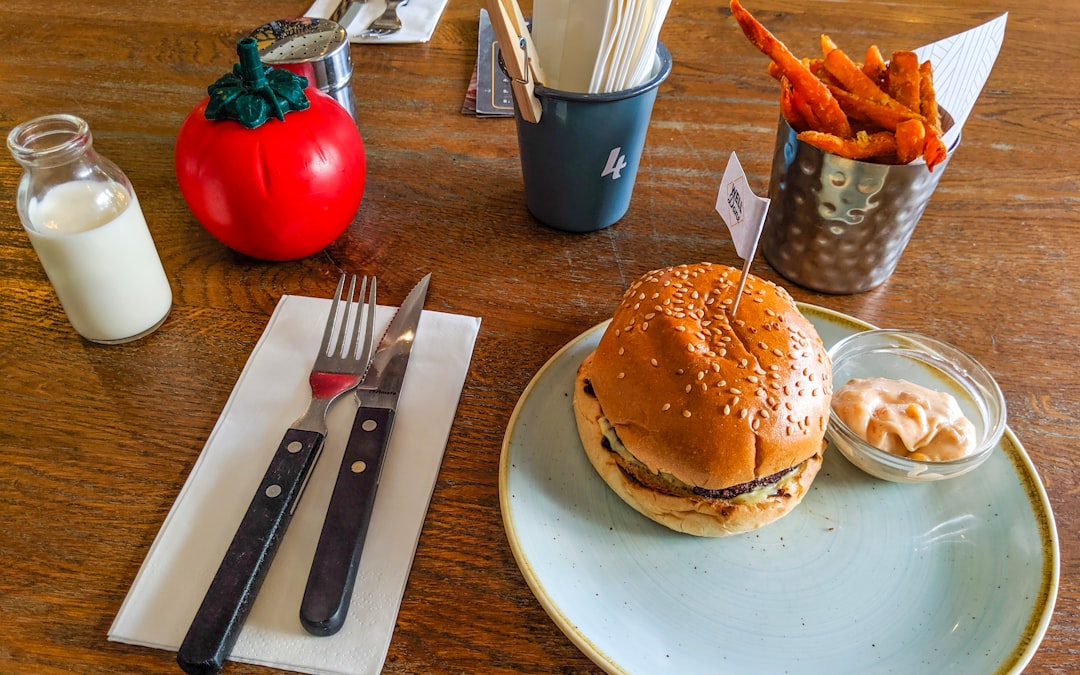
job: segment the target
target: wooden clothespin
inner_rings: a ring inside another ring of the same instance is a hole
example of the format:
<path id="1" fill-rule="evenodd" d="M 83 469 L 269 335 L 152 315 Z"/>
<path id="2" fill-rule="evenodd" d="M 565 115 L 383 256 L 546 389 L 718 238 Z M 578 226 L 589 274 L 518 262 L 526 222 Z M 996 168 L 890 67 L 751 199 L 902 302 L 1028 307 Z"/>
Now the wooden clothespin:
<path id="1" fill-rule="evenodd" d="M 541 102 L 534 94 L 534 85 L 545 81 L 534 44 L 520 8 L 515 0 L 486 0 L 492 24 L 511 83 L 513 94 L 522 118 L 531 123 L 539 122 L 542 112 Z"/>

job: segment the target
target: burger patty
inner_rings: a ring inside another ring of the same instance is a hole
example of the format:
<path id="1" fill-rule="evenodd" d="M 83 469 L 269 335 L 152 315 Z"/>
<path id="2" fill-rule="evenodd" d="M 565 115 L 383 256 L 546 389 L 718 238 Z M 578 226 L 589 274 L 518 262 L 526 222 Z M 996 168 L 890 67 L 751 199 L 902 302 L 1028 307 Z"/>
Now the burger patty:
<path id="1" fill-rule="evenodd" d="M 600 444 L 615 455 L 616 462 L 623 474 L 637 483 L 646 487 L 676 495 L 693 495 L 708 499 L 733 500 L 770 487 L 771 496 L 782 497 L 791 496 L 782 484 L 785 478 L 795 478 L 800 468 L 804 466 L 805 462 L 768 476 L 757 478 L 747 482 L 719 489 L 708 489 L 687 484 L 675 477 L 664 472 L 657 473 L 652 471 L 625 448 L 618 436 L 617 432 L 606 418 L 600 418 L 599 423 L 604 436 Z M 596 397 L 590 382 L 586 379 L 584 383 L 584 392 L 594 398 Z"/>
<path id="2" fill-rule="evenodd" d="M 695 494 L 712 499 L 730 499 L 779 482 L 786 476 L 794 472 L 799 467 L 795 466 L 771 475 L 755 479 L 744 483 L 721 489 L 708 489 L 695 486 L 692 489 Z"/>

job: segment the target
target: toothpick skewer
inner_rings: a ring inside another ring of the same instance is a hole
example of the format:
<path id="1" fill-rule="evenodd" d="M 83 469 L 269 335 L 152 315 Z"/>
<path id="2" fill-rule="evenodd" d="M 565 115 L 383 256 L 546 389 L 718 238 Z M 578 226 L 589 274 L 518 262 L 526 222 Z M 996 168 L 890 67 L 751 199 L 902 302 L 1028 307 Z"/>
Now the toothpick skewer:
<path id="1" fill-rule="evenodd" d="M 732 319 L 736 315 L 743 292 L 748 278 L 752 260 L 752 255 L 749 259 L 745 260 L 741 272 L 740 279 L 731 313 Z"/>

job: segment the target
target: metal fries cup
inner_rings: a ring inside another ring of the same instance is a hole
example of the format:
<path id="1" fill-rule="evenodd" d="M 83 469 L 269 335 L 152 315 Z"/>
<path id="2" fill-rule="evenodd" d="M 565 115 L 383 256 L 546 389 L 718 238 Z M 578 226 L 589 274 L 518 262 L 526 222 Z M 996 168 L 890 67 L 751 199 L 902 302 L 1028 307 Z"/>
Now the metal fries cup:
<path id="1" fill-rule="evenodd" d="M 672 70 L 671 55 L 665 46 L 658 42 L 653 70 L 645 82 L 626 90 L 594 94 L 563 91 L 535 85 L 535 94 L 541 101 L 543 111 L 539 122 L 534 124 L 523 119 L 515 101 L 515 117 L 526 204 L 533 216 L 546 225 L 559 230 L 581 233 L 601 230 L 617 222 L 628 210 L 658 88 Z"/>
<path id="2" fill-rule="evenodd" d="M 853 294 L 880 286 L 893 272 L 959 141 L 958 137 L 945 158 L 931 173 L 921 159 L 906 165 L 879 164 L 839 157 L 798 140 L 795 132 L 781 116 L 778 129 L 769 190 L 771 202 L 759 246 L 770 265 L 785 278 L 808 289 L 831 294 Z M 943 123 L 947 129 L 952 121 L 943 112 Z"/>

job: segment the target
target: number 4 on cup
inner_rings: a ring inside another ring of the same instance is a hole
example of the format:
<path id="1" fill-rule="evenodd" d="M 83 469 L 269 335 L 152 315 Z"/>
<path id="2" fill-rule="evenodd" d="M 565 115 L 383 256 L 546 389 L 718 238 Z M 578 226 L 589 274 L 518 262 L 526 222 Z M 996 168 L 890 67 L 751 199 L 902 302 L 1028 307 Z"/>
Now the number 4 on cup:
<path id="1" fill-rule="evenodd" d="M 621 176 L 621 170 L 627 166 L 625 155 L 621 153 L 621 145 L 612 149 L 608 157 L 607 162 L 600 176 L 605 177 L 611 174 L 612 180 L 618 180 Z"/>
<path id="2" fill-rule="evenodd" d="M 723 177 L 716 203 L 716 209 L 726 224 L 738 255 L 744 262 L 738 290 L 732 309 L 732 316 L 736 312 L 758 244 L 770 203 L 770 199 L 758 197 L 750 190 L 743 170 L 734 151 L 732 151 Z"/>

